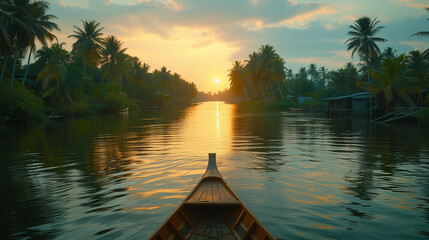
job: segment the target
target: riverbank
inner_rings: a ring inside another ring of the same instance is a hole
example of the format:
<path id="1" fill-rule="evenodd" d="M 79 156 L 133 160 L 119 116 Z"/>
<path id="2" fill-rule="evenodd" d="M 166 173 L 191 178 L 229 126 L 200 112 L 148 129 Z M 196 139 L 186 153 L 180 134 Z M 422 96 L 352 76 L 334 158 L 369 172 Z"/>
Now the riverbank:
<path id="1" fill-rule="evenodd" d="M 151 103 L 147 103 L 138 99 L 130 100 L 126 93 L 116 94 L 110 92 L 104 95 L 99 94 L 93 97 L 87 97 L 83 100 L 75 101 L 69 96 L 67 104 L 58 105 L 50 103 L 49 99 L 47 100 L 37 94 L 35 90 L 31 90 L 24 87 L 17 87 L 11 88 L 6 84 L 0 85 L 0 124 L 33 122 L 42 121 L 47 119 L 51 116 L 74 117 L 122 112 L 126 109 L 133 111 L 139 111 L 145 108 L 153 108 Z M 162 101 L 158 101 L 157 108 L 165 108 L 168 106 Z M 180 105 L 186 105 L 190 103 L 180 102 Z M 61 102 L 61 99 L 55 101 Z"/>
<path id="2" fill-rule="evenodd" d="M 257 101 L 242 102 L 236 103 L 239 109 L 247 111 L 304 111 L 319 112 L 323 114 L 324 110 L 323 106 L 319 106 L 315 107 L 314 103 L 311 102 L 301 103 L 291 101 L 279 102 L 266 102 L 262 100 L 255 100 Z M 429 127 L 429 110 L 427 109 L 421 111 L 413 117 L 409 117 L 405 119 L 402 119 L 391 122 L 395 124 L 400 123 L 406 123 L 414 125 L 418 124 L 417 125 L 421 127 Z M 362 114 L 358 115 L 352 115 L 347 118 L 362 118 Z"/>
<path id="3" fill-rule="evenodd" d="M 267 111 L 265 110 L 274 111 L 287 111 L 291 109 L 289 108 L 300 108 L 305 109 L 306 107 L 305 105 L 294 102 L 288 100 L 284 102 L 266 102 L 262 100 L 254 100 L 256 101 L 243 102 L 237 103 L 237 106 L 242 109 L 250 110 L 255 111 Z"/>
<path id="4" fill-rule="evenodd" d="M 34 90 L 30 90 L 24 87 L 19 87 L 11 88 L 6 84 L 2 84 L 0 91 L 0 124 L 32 122 L 41 121 L 51 118 L 59 119 L 92 115 L 124 112 L 124 109 L 132 111 L 140 111 L 146 109 L 163 109 L 170 108 L 172 105 L 167 105 L 162 101 L 158 101 L 158 105 L 149 104 L 137 99 L 130 101 L 125 93 L 119 94 L 109 93 L 105 95 L 100 95 L 80 101 L 71 101 L 60 110 L 50 107 L 49 102 L 47 102 L 37 95 Z M 250 111 L 302 111 L 323 112 L 323 108 L 311 108 L 315 105 L 310 102 L 304 103 L 300 103 L 289 100 L 282 102 L 267 102 L 260 99 L 253 101 L 236 103 L 239 110 Z M 423 110 L 413 119 L 418 121 L 418 125 L 422 127 L 429 127 L 429 110 Z M 199 103 L 189 103 L 181 102 L 174 105 L 177 106 L 191 106 Z M 61 115 L 61 118 L 56 117 Z"/>

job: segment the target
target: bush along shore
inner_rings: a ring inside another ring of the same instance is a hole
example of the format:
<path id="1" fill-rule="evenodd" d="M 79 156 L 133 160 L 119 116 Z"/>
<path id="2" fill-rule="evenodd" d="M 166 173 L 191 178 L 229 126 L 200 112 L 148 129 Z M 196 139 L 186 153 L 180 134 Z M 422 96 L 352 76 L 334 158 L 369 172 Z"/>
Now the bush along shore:
<path id="1" fill-rule="evenodd" d="M 67 51 L 64 44 L 54 35 L 54 31 L 61 30 L 53 20 L 57 17 L 47 13 L 50 5 L 45 1 L 27 1 L 17 4 L 13 0 L 0 5 L 2 13 L 0 29 L 5 30 L 0 36 L 0 108 L 0 122 L 23 122 L 43 119 L 50 115 L 61 116 L 76 116 L 100 113 L 117 112 L 127 109 L 138 109 L 142 107 L 162 107 L 187 104 L 197 95 L 197 89 L 194 83 L 187 82 L 179 73 L 173 73 L 165 67 L 151 71 L 151 67 L 146 63 L 142 63 L 139 58 L 128 55 L 122 41 L 112 35 L 105 36 L 101 24 L 93 20 L 82 20 L 80 26 L 74 26 L 74 34 L 67 36 L 75 40 L 71 51 Z M 36 42 L 42 43 L 42 47 L 36 50 L 34 46 Z M 35 62 L 30 64 L 31 57 L 35 56 Z M 29 59 L 26 65 L 22 63 L 25 58 Z"/>
<path id="2" fill-rule="evenodd" d="M 370 92 L 374 97 L 370 103 L 375 113 L 372 119 L 380 116 L 392 114 L 404 108 L 419 109 L 420 113 L 415 116 L 422 125 L 427 125 L 429 121 L 427 115 L 429 110 L 421 110 L 429 107 L 429 49 L 423 50 L 416 49 L 407 53 L 397 54 L 397 51 L 389 47 L 381 51 L 377 44 L 388 41 L 378 35 L 384 27 L 377 18 L 372 19 L 366 16 L 358 19 L 350 26 L 350 31 L 346 34 L 351 37 L 346 41 L 346 49 L 351 51 L 351 57 L 357 56 L 362 60 L 360 64 L 347 63 L 341 68 L 334 70 L 329 70 L 323 66 L 319 67 L 314 63 L 309 64 L 308 67 L 301 67 L 295 74 L 292 69 L 286 68 L 286 60 L 279 55 L 271 45 L 262 45 L 258 51 L 250 53 L 245 61 L 234 61 L 229 72 L 230 88 L 228 92 L 236 97 L 231 99 L 242 101 L 244 106 L 263 106 L 260 101 L 268 103 L 264 107 L 284 106 L 283 109 L 289 107 L 296 107 L 288 102 L 299 102 L 298 107 L 309 109 L 324 109 L 324 99 L 366 92 Z M 412 38 L 429 37 L 429 32 L 423 31 L 412 34 Z M 217 94 L 223 96 L 227 95 L 225 91 Z M 212 99 L 217 96 L 207 96 Z"/>

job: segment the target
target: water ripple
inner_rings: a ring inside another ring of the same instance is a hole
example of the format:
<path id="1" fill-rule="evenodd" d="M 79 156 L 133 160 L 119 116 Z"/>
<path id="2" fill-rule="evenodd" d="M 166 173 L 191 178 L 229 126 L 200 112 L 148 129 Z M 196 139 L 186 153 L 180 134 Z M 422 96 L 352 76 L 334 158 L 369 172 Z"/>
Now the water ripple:
<path id="1" fill-rule="evenodd" d="M 247 112 L 234 105 L 209 102 L 191 108 L 144 111 L 127 115 L 103 115 L 27 127 L 12 127 L 0 130 L 3 143 L 0 147 L 1 170 L 0 185 L 4 193 L 1 197 L 1 216 L 8 221 L 0 226 L 0 238 L 11 239 L 35 238 L 50 239 L 146 239 L 161 224 L 192 189 L 205 171 L 208 152 L 217 152 L 220 171 L 230 186 L 265 226 L 279 239 L 427 239 L 429 226 L 429 142 L 427 130 L 404 127 L 375 126 L 366 121 L 349 119 L 331 119 L 307 113 Z"/>

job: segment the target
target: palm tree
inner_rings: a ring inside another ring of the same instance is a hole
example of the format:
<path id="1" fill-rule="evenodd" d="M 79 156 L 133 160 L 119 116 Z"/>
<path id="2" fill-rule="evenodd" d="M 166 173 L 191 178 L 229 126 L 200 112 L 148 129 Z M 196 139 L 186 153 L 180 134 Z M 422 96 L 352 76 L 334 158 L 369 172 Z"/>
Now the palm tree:
<path id="1" fill-rule="evenodd" d="M 272 95 L 274 98 L 274 93 L 271 82 L 271 77 L 269 77 L 269 70 L 273 62 L 277 55 L 272 45 L 262 45 L 260 49 L 260 52 L 258 56 L 257 67 L 258 74 L 260 79 L 262 79 L 264 83 L 268 84 L 271 90 Z"/>
<path id="2" fill-rule="evenodd" d="M 421 31 L 416 33 L 415 33 L 412 35 L 410 36 L 420 36 L 429 37 L 429 31 Z M 429 54 L 429 48 L 427 49 L 422 53 L 426 54 Z M 429 11 L 429 7 L 427 7 L 426 10 Z M 429 20 L 429 18 L 426 19 Z"/>
<path id="3" fill-rule="evenodd" d="M 38 75 L 36 81 L 43 81 L 43 87 L 45 91 L 43 98 L 50 96 L 54 91 L 56 92 L 55 109 L 58 112 L 60 108 L 60 82 L 64 81 L 67 69 L 64 63 L 68 53 L 62 46 L 66 43 L 53 43 L 49 49 L 50 51 L 49 58 L 47 62 L 46 66 Z M 51 80 L 55 80 L 56 84 L 56 87 L 53 86 L 47 89 Z"/>
<path id="4" fill-rule="evenodd" d="M 3 77 L 5 74 L 8 63 L 10 53 L 10 49 L 9 49 L 6 47 L 4 42 L 0 41 L 0 56 L 2 57 L 3 63 L 3 64 L 0 76 L 0 84 L 2 81 Z"/>
<path id="5" fill-rule="evenodd" d="M 33 35 L 29 26 L 28 23 L 31 18 L 32 14 L 32 10 L 31 5 L 28 0 L 22 0 L 18 1 L 5 1 L 0 4 L 1 10 L 0 12 L 2 20 L 0 29 L 2 30 L 2 39 L 3 45 L 12 47 L 14 54 L 14 59 L 11 80 L 11 87 L 15 86 L 14 85 L 14 79 L 17 60 L 19 56 L 18 55 L 29 43 Z"/>
<path id="6" fill-rule="evenodd" d="M 251 53 L 253 54 L 249 54 L 249 60 L 246 60 L 246 64 L 245 69 L 246 74 L 250 76 L 250 78 L 255 86 L 258 86 L 255 88 L 259 88 L 264 101 L 266 100 L 265 96 L 265 92 L 260 79 L 258 75 L 258 62 L 259 54 L 255 52 Z"/>
<path id="7" fill-rule="evenodd" d="M 10 54 L 13 52 L 11 41 L 11 34 L 12 34 L 11 30 L 13 24 L 16 23 L 20 24 L 24 28 L 26 27 L 25 23 L 20 20 L 20 19 L 15 17 L 12 13 L 18 11 L 14 9 L 17 7 L 11 0 L 0 1 L 0 54 L 4 56 L 3 67 L 0 76 L 0 83 L 1 83 L 7 67 Z"/>
<path id="8" fill-rule="evenodd" d="M 302 81 L 307 81 L 308 79 L 308 72 L 306 68 L 304 67 L 300 67 L 302 68 L 299 68 L 297 75 L 296 73 L 296 78 Z"/>
<path id="9" fill-rule="evenodd" d="M 244 65 L 239 61 L 234 61 L 233 66 L 232 68 L 228 70 L 229 72 L 228 76 L 229 76 L 230 83 L 230 87 L 233 92 L 239 93 L 242 92 L 237 89 L 242 89 L 242 91 L 244 94 L 247 101 L 250 101 L 246 88 L 243 82 L 244 69 Z M 242 88 L 238 87 L 239 83 L 240 83 L 241 87 Z"/>
<path id="10" fill-rule="evenodd" d="M 57 24 L 50 21 L 51 19 L 55 19 L 57 17 L 50 14 L 46 14 L 47 9 L 49 8 L 49 4 L 44 1 L 39 1 L 35 2 L 31 5 L 32 11 L 31 10 L 32 15 L 28 22 L 30 29 L 33 34 L 33 38 L 30 41 L 30 48 L 27 65 L 23 80 L 21 86 L 25 85 L 26 77 L 27 77 L 30 63 L 31 55 L 35 46 L 35 39 L 39 40 L 39 41 L 43 46 L 47 45 L 46 39 L 52 41 L 58 38 L 50 32 L 53 30 L 60 30 Z"/>
<path id="11" fill-rule="evenodd" d="M 368 83 L 372 82 L 370 81 L 369 67 L 369 62 L 371 58 L 375 58 L 380 54 L 380 50 L 376 43 L 381 42 L 386 42 L 386 39 L 374 36 L 385 26 L 377 26 L 379 22 L 375 17 L 372 21 L 371 18 L 365 16 L 360 18 L 354 22 L 354 25 L 350 25 L 351 31 L 348 32 L 348 36 L 353 36 L 346 41 L 347 45 L 347 50 L 352 50 L 352 58 L 355 53 L 358 53 L 362 61 L 366 62 L 367 67 L 368 79 Z M 370 117 L 372 120 L 372 96 L 370 92 Z"/>
<path id="12" fill-rule="evenodd" d="M 21 23 L 21 24 L 25 26 L 25 24 L 15 17 L 12 13 L 16 11 L 16 9 L 15 11 L 16 6 L 13 1 L 9 0 L 5 0 L 0 2 L 0 39 L 1 47 L 10 50 L 12 49 L 11 41 L 9 31 L 11 21 L 12 22 L 17 21 Z"/>
<path id="13" fill-rule="evenodd" d="M 66 61 L 68 57 L 68 52 L 62 46 L 66 44 L 63 42 L 61 43 L 56 43 L 52 44 L 50 50 L 50 54 L 48 62 L 49 62 L 52 64 L 64 64 Z M 40 55 L 40 52 L 39 53 Z"/>
<path id="14" fill-rule="evenodd" d="M 82 20 L 83 25 L 83 29 L 76 26 L 74 26 L 75 29 L 74 34 L 68 36 L 76 39 L 77 40 L 73 45 L 73 53 L 78 56 L 82 57 L 84 66 L 82 79 L 81 90 L 81 100 L 83 97 L 83 93 L 84 83 L 87 66 L 91 63 L 95 63 L 99 60 L 103 42 L 102 33 L 103 28 L 101 27 L 99 23 L 94 20 L 89 21 L 85 20 L 85 21 Z"/>
<path id="15" fill-rule="evenodd" d="M 410 36 L 422 36 L 429 37 L 429 31 L 421 31 L 416 33 L 415 33 Z M 427 7 L 426 10 L 429 11 L 429 7 Z M 429 18 L 427 19 L 428 21 L 429 19 Z"/>
<path id="16" fill-rule="evenodd" d="M 319 77 L 319 72 L 317 70 L 317 65 L 315 63 L 311 63 L 310 65 L 309 63 L 308 70 L 308 74 L 310 75 L 311 79 L 311 81 L 317 81 L 317 80 Z"/>
<path id="17" fill-rule="evenodd" d="M 106 94 L 110 84 L 112 80 L 114 81 L 118 80 L 120 84 L 120 94 L 122 89 L 122 79 L 124 75 L 126 68 L 127 55 L 125 54 L 126 48 L 122 48 L 123 43 L 114 36 L 108 36 L 103 43 L 103 47 L 100 52 L 101 56 L 101 61 L 103 72 L 103 79 L 107 77 L 111 78 L 105 91 L 105 95 Z"/>
<path id="18" fill-rule="evenodd" d="M 315 84 L 311 81 L 308 79 L 308 75 L 306 67 L 301 67 L 295 75 L 293 79 L 288 83 L 289 87 L 289 92 L 288 90 L 289 95 L 291 95 L 295 97 L 300 97 L 308 95 L 308 92 L 314 92 L 315 88 Z"/>
<path id="19" fill-rule="evenodd" d="M 164 66 L 159 70 L 155 70 L 153 73 L 153 78 L 155 86 L 162 90 L 163 93 L 166 94 L 171 94 L 172 88 L 172 75 L 170 70 L 169 70 Z"/>
<path id="20" fill-rule="evenodd" d="M 369 89 L 376 94 L 383 92 L 386 102 L 386 112 L 393 101 L 397 96 L 410 106 L 416 106 L 408 94 L 418 92 L 420 89 L 412 84 L 414 79 L 411 75 L 412 70 L 407 68 L 405 62 L 405 55 L 400 55 L 397 59 L 391 58 L 386 59 L 382 64 L 380 69 L 372 69 L 370 73 L 373 78 L 377 80 L 367 85 L 368 89 Z"/>
<path id="21" fill-rule="evenodd" d="M 292 80 L 293 76 L 294 78 L 293 70 L 291 69 L 287 69 L 286 76 L 289 81 Z"/>
<path id="22" fill-rule="evenodd" d="M 355 66 L 351 63 L 350 62 L 345 64 L 345 66 L 339 69 L 331 71 L 329 74 L 330 81 L 329 85 L 334 87 L 336 89 L 342 90 L 349 94 L 356 92 L 359 79 L 359 76 L 358 71 Z"/>
<path id="23" fill-rule="evenodd" d="M 185 81 L 180 74 L 176 73 L 174 73 L 171 77 L 171 81 L 170 85 L 171 91 L 170 91 L 172 95 L 171 97 L 173 106 L 174 105 L 176 105 L 176 99 L 177 95 L 181 95 L 180 93 L 186 88 Z"/>
<path id="24" fill-rule="evenodd" d="M 427 91 L 429 84 L 429 52 L 424 51 L 426 52 L 421 53 L 420 50 L 411 50 L 405 57 L 405 64 L 406 64 L 408 68 L 412 70 L 412 76 L 417 78 L 416 79 L 416 83 L 415 81 L 416 86 L 420 87 L 422 90 L 419 95 L 419 96 L 418 100 L 420 105 L 421 103 L 422 105 L 424 96 Z M 428 100 L 429 99 L 429 95 L 427 95 Z"/>
<path id="25" fill-rule="evenodd" d="M 48 62 L 49 61 L 52 54 L 52 49 L 46 46 L 42 46 L 42 48 L 41 48 L 36 51 L 35 58 L 37 59 L 36 62 L 38 61 L 45 66 Z"/>
<path id="26" fill-rule="evenodd" d="M 171 79 L 172 73 L 171 75 L 171 70 L 169 70 L 164 66 L 162 66 L 160 71 L 159 72 L 158 77 L 154 80 L 156 80 L 156 84 L 160 87 L 164 89 L 166 89 L 166 87 L 170 81 Z"/>
<path id="27" fill-rule="evenodd" d="M 43 87 L 44 89 L 48 88 L 49 84 L 51 80 L 55 80 L 56 82 L 56 87 L 52 87 L 46 90 L 42 98 L 44 98 L 50 96 L 54 91 L 56 92 L 55 109 L 58 112 L 60 108 L 60 96 L 59 92 L 60 82 L 63 81 L 65 75 L 66 69 L 65 65 L 63 64 L 54 64 L 48 63 L 45 69 L 40 72 L 37 78 L 38 81 L 42 81 L 43 83 Z"/>
<path id="28" fill-rule="evenodd" d="M 397 50 L 393 50 L 393 48 L 391 47 L 387 47 L 383 52 L 382 54 L 384 59 L 391 58 L 395 58 L 397 57 L 395 53 L 397 52 Z"/>
<path id="29" fill-rule="evenodd" d="M 150 68 L 149 64 L 144 63 L 143 65 L 137 57 L 129 57 L 127 61 L 127 69 L 129 77 L 129 83 L 132 83 L 131 95 L 131 99 L 134 99 L 134 93 L 137 87 L 138 87 L 144 84 L 149 77 L 149 73 L 148 72 Z"/>
<path id="30" fill-rule="evenodd" d="M 376 18 L 372 20 L 368 17 L 362 17 L 355 21 L 354 25 L 349 26 L 352 30 L 347 33 L 352 37 L 346 41 L 347 45 L 347 50 L 352 50 L 352 58 L 355 53 L 358 53 L 362 61 L 368 62 L 370 58 L 376 57 L 381 53 L 379 48 L 376 43 L 379 42 L 386 42 L 386 39 L 374 36 L 385 26 L 376 26 L 380 22 Z"/>
<path id="31" fill-rule="evenodd" d="M 406 55 L 405 60 L 406 65 L 410 66 L 409 67 L 409 68 L 413 69 L 413 74 L 415 75 L 422 71 L 428 70 L 427 68 L 429 63 L 428 59 L 428 55 L 427 57 L 426 54 L 420 52 L 420 50 L 412 50 Z"/>
<path id="32" fill-rule="evenodd" d="M 281 57 L 277 55 L 272 64 L 270 70 L 271 75 L 273 79 L 273 80 L 277 82 L 278 90 L 279 91 L 282 102 L 284 102 L 284 97 L 280 86 L 280 82 L 284 82 L 286 78 L 285 67 L 285 62 Z"/>
<path id="33" fill-rule="evenodd" d="M 368 62 L 361 62 L 357 64 L 357 66 L 361 75 L 362 75 L 363 81 L 365 81 L 364 77 L 365 78 L 368 79 L 368 73 L 369 75 L 368 66 L 370 66 L 370 68 L 378 68 L 382 65 L 380 64 L 387 58 L 385 58 L 383 53 L 382 53 L 376 57 L 374 57 L 370 58 Z"/>
<path id="34" fill-rule="evenodd" d="M 319 89 L 320 88 L 324 88 L 326 83 L 327 73 L 328 75 L 328 70 L 323 66 L 321 67 L 319 67 L 319 75 L 321 76 L 318 82 Z"/>

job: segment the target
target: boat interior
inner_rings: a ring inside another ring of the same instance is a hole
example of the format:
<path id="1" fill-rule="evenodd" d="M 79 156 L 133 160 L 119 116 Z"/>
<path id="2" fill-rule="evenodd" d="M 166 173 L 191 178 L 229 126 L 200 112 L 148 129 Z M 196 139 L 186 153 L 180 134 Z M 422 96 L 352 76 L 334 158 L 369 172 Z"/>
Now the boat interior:
<path id="1" fill-rule="evenodd" d="M 220 206 L 188 205 L 184 204 L 178 209 L 164 225 L 161 231 L 151 239 L 166 240 L 178 240 L 182 239 L 199 240 L 226 240 L 249 239 L 260 240 L 271 239 L 268 234 L 256 221 L 253 215 L 241 205 Z"/>
<path id="2" fill-rule="evenodd" d="M 206 171 L 201 180 L 183 202 L 151 238 L 153 240 L 235 240 L 244 239 L 261 240 L 274 239 L 262 225 L 244 205 L 240 200 L 224 181 L 217 168 L 215 154 L 209 154 L 209 163 Z"/>

